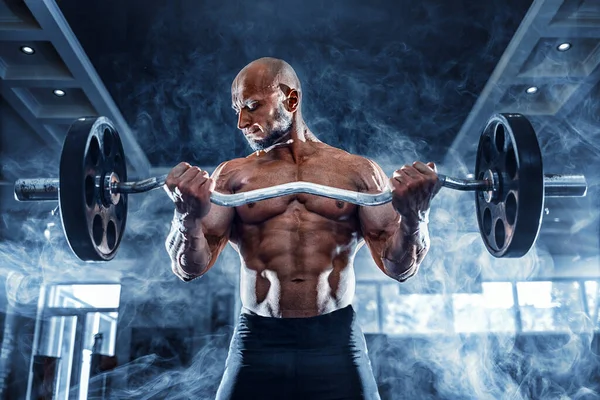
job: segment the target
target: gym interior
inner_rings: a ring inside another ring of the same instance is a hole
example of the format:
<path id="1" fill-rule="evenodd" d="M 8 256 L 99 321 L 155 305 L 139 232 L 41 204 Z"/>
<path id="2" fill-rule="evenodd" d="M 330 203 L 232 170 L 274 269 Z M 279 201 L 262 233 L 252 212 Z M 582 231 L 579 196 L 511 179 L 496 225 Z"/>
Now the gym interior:
<path id="1" fill-rule="evenodd" d="M 231 109 L 231 81 L 249 61 L 266 56 L 278 57 L 292 64 L 303 84 L 303 115 L 320 141 L 375 160 L 389 176 L 404 163 L 435 161 L 439 173 L 462 179 L 482 179 L 481 144 L 499 138 L 517 150 L 513 164 L 497 166 L 519 184 L 513 195 L 489 201 L 492 191 L 442 189 L 432 202 L 429 221 L 431 248 L 417 275 L 400 284 L 381 273 L 364 245 L 354 259 L 356 285 L 353 305 L 366 339 L 381 399 L 600 399 L 600 196 L 600 3 L 595 0 L 421 0 L 328 1 L 104 0 L 0 0 L 0 399 L 212 399 L 224 372 L 230 339 L 240 311 L 240 258 L 228 245 L 209 274 L 185 283 L 172 273 L 165 243 L 173 215 L 173 204 L 162 189 L 127 195 L 126 222 L 100 234 L 113 238 L 107 261 L 83 260 L 74 253 L 72 246 L 93 247 L 94 231 L 86 237 L 86 221 L 58 201 L 57 184 L 82 162 L 82 154 L 61 155 L 65 139 L 78 119 L 107 117 L 121 141 L 120 158 L 130 182 L 166 174 L 184 160 L 212 173 L 222 161 L 251 154 Z M 494 117 L 519 115 L 528 121 L 539 145 L 517 139 L 519 127 L 502 123 L 486 130 Z M 16 201 L 16 181 L 39 178 L 53 190 L 38 190 L 35 201 Z M 77 202 L 85 201 L 85 183 L 77 190 L 59 192 Z"/>

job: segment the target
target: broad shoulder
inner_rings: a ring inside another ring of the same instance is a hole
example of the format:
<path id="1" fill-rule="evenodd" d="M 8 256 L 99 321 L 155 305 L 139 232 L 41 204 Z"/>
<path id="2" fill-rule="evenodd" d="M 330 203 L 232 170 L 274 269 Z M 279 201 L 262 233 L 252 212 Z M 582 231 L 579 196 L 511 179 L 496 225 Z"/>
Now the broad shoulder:
<path id="1" fill-rule="evenodd" d="M 380 166 L 374 161 L 366 157 L 353 154 L 332 146 L 324 145 L 322 149 L 324 154 L 327 158 L 337 160 L 346 166 L 348 174 L 353 176 L 357 182 L 361 191 L 378 192 L 383 191 L 387 184 L 388 178 Z"/>
<path id="2" fill-rule="evenodd" d="M 216 168 L 212 174 L 211 178 L 215 181 L 216 190 L 222 192 L 231 192 L 231 188 L 233 180 L 237 172 L 247 168 L 252 162 L 249 158 L 236 158 L 221 163 Z"/>

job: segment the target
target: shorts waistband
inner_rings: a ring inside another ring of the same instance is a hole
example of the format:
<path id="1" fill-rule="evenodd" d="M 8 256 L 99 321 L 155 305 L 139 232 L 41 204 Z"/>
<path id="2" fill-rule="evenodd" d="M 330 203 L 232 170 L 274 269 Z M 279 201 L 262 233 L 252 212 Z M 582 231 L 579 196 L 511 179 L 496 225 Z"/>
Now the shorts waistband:
<path id="1" fill-rule="evenodd" d="M 262 316 L 244 307 L 241 308 L 241 315 L 247 316 L 251 318 L 256 320 L 271 321 L 281 321 L 284 323 L 288 323 L 283 321 L 302 321 L 301 324 L 324 321 L 351 315 L 355 313 L 354 312 L 352 305 L 349 305 L 344 307 L 328 313 L 315 316 L 307 317 L 292 318 L 270 317 Z"/>
<path id="2" fill-rule="evenodd" d="M 300 345 L 304 343 L 314 346 L 328 346 L 334 343 L 341 345 L 348 342 L 352 335 L 353 329 L 357 329 L 355 313 L 351 305 L 332 312 L 312 317 L 300 318 L 288 318 L 266 317 L 251 313 L 244 309 L 240 317 L 236 333 L 244 342 L 251 343 L 257 341 L 263 344 L 283 345 Z"/>

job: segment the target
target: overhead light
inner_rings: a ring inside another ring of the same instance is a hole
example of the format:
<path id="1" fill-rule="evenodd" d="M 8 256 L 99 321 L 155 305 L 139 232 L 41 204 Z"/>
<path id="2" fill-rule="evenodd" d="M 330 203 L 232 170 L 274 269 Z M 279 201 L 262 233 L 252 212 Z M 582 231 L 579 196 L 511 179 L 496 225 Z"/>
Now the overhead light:
<path id="1" fill-rule="evenodd" d="M 528 88 L 527 87 L 526 92 L 529 94 L 535 94 L 538 90 L 539 89 L 535 86 L 532 86 Z"/>
<path id="2" fill-rule="evenodd" d="M 557 50 L 563 52 L 569 50 L 571 47 L 571 43 L 565 42 L 563 43 L 562 43 L 557 46 Z"/>
<path id="3" fill-rule="evenodd" d="M 65 96 L 66 92 L 60 89 L 56 89 L 52 92 L 58 97 L 61 97 Z"/>
<path id="4" fill-rule="evenodd" d="M 28 46 L 21 46 L 20 49 L 24 54 L 31 55 L 35 53 L 35 51 L 32 47 Z"/>

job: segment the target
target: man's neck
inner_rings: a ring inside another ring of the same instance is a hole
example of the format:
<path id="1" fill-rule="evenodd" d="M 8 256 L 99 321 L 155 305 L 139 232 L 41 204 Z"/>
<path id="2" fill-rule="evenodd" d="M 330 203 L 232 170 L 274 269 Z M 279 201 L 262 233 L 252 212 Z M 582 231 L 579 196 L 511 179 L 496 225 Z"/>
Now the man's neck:
<path id="1" fill-rule="evenodd" d="M 278 142 L 266 149 L 261 151 L 265 153 L 269 153 L 276 158 L 286 158 L 291 156 L 293 162 L 298 163 L 311 154 L 314 153 L 315 149 L 311 144 L 311 142 L 318 142 L 318 140 L 310 131 L 302 119 L 293 120 L 289 133 L 282 137 Z"/>

